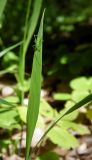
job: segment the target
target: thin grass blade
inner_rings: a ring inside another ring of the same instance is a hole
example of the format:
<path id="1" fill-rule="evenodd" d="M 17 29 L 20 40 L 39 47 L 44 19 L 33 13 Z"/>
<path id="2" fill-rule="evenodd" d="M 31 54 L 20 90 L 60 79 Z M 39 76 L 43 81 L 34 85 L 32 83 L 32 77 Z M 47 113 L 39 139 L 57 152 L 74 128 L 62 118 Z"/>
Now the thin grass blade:
<path id="1" fill-rule="evenodd" d="M 0 71 L 0 76 L 4 76 L 2 75 L 9 73 L 13 73 L 14 74 L 16 72 L 17 66 L 16 64 L 13 65 L 5 69 Z"/>
<path id="2" fill-rule="evenodd" d="M 25 51 L 25 53 L 31 40 L 33 36 L 35 29 L 36 28 L 40 13 L 42 4 L 42 0 L 35 0 L 34 3 L 33 8 L 33 12 L 31 17 L 29 21 L 27 35 L 27 37 L 25 45 L 25 50 L 24 48 Z"/>
<path id="3" fill-rule="evenodd" d="M 6 105 L 14 108 L 16 106 L 11 103 L 1 98 L 0 99 L 0 105 L 5 104 Z"/>
<path id="4" fill-rule="evenodd" d="M 24 92 L 22 88 L 24 87 L 24 83 L 25 75 L 24 77 L 25 73 L 25 59 L 26 53 L 25 49 L 26 39 L 27 35 L 28 23 L 30 13 L 31 3 L 32 5 L 32 0 L 28 0 L 28 3 L 27 10 L 25 23 L 24 32 L 23 43 L 20 48 L 19 57 L 19 65 L 18 69 L 19 67 L 18 72 L 18 80 L 21 86 L 22 91 L 21 89 L 20 94 L 20 100 L 21 106 L 23 104 L 24 94 Z"/>
<path id="5" fill-rule="evenodd" d="M 2 15 L 6 4 L 7 2 L 7 0 L 0 0 L 0 19 Z"/>
<path id="6" fill-rule="evenodd" d="M 23 48 L 24 49 L 26 41 L 28 28 L 28 23 L 30 14 L 30 10 L 32 2 L 32 0 L 28 0 L 28 4 L 26 16 L 25 25 L 24 38 L 23 37 L 24 41 Z"/>
<path id="7" fill-rule="evenodd" d="M 29 99 L 27 115 L 27 127 L 26 144 L 26 160 L 27 160 L 31 159 L 29 157 L 30 147 L 32 139 L 32 138 L 36 124 L 38 116 L 39 111 L 40 99 L 41 82 L 41 78 L 42 66 L 42 49 L 43 33 L 43 22 L 44 12 L 43 14 L 40 25 L 37 38 L 35 46 L 35 51 L 33 61 L 32 71 L 31 78 L 30 90 L 29 95 Z"/>
<path id="8" fill-rule="evenodd" d="M 21 45 L 23 43 L 21 42 L 18 43 L 7 48 L 0 52 L 0 58 L 6 54 L 8 52 Z"/>
<path id="9" fill-rule="evenodd" d="M 37 144 L 36 146 L 41 142 L 51 129 L 59 122 L 62 118 L 70 113 L 71 113 L 77 109 L 83 106 L 84 105 L 85 105 L 92 101 L 92 94 L 89 95 L 79 102 L 74 105 L 74 106 L 69 109 L 64 113 L 61 115 L 59 115 L 61 116 L 57 118 L 48 128 L 40 140 Z"/>

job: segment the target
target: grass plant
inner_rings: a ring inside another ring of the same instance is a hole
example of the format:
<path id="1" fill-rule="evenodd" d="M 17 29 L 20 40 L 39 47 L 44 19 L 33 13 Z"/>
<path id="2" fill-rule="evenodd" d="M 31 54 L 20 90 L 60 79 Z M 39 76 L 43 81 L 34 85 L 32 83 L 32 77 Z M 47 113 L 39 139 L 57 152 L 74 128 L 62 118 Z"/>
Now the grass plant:
<path id="1" fill-rule="evenodd" d="M 21 90 L 21 94 L 20 98 L 21 104 L 23 103 L 24 93 L 23 89 L 25 77 L 25 60 L 28 47 L 28 46 L 32 39 L 35 29 L 36 28 L 40 13 L 42 2 L 42 0 L 35 0 L 33 4 L 33 9 L 31 17 L 30 14 L 30 9 L 33 1 L 32 0 L 28 0 L 28 6 L 27 11 L 25 24 L 24 31 L 23 44 L 20 48 L 19 59 L 19 81 Z"/>

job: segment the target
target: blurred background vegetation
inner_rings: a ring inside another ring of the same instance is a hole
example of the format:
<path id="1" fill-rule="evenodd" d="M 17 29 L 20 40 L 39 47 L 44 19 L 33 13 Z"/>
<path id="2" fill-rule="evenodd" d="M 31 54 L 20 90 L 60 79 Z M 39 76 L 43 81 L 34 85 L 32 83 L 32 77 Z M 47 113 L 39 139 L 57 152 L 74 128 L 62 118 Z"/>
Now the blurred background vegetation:
<path id="1" fill-rule="evenodd" d="M 44 29 L 44 40 L 43 45 L 44 43 L 43 64 L 43 76 L 45 80 L 48 76 L 48 78 L 52 79 L 53 76 L 55 81 L 63 80 L 70 80 L 73 78 L 80 76 L 90 76 L 92 72 L 92 61 L 91 63 L 92 57 L 92 1 L 90 0 L 89 1 L 85 0 L 64 0 L 66 1 L 60 0 L 62 1 L 56 0 L 45 0 L 47 1 L 43 1 L 42 11 L 44 7 L 45 8 L 46 8 L 45 20 Z M 0 48 L 1 50 L 14 44 L 22 40 L 23 34 L 23 29 L 25 21 L 27 2 L 23 0 L 18 1 L 8 0 L 5 11 L 0 23 Z M 27 73 L 30 67 L 30 62 L 32 58 L 33 57 L 29 55 L 32 55 L 34 47 L 34 39 L 33 41 L 30 45 L 28 51 L 26 63 L 27 63 Z M 6 64 L 2 61 L 0 64 L 0 68 L 4 69 L 5 65 Z M 16 49 L 14 53 L 18 54 Z M 35 30 L 35 35 L 37 34 Z"/>

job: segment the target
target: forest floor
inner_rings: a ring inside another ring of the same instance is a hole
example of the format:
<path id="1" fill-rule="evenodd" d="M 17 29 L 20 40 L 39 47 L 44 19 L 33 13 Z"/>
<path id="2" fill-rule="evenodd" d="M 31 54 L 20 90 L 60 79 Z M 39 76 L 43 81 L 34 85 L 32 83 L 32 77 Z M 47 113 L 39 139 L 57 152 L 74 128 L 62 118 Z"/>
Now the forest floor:
<path id="1" fill-rule="evenodd" d="M 44 147 L 40 149 L 40 153 L 45 151 L 49 151 L 48 150 L 56 152 L 59 155 L 60 159 L 61 160 L 92 160 L 92 124 L 90 121 L 90 125 L 86 127 L 88 127 L 90 131 L 90 134 L 81 136 L 78 136 L 77 138 L 79 142 L 79 146 L 76 148 L 67 150 L 57 146 L 50 142 L 47 142 L 47 143 Z M 16 154 L 11 155 L 11 154 L 9 155 L 5 153 L 1 154 L 0 160 L 24 160 L 24 152 L 25 148 L 22 148 L 22 157 L 21 157 Z M 1 94 L 0 98 L 1 97 L 7 96 L 3 93 L 5 86 L 6 88 L 6 83 L 4 81 L 0 81 L 0 88 L 4 88 L 2 89 L 1 90 Z M 5 131 L 6 130 L 1 128 L 0 131 L 0 140 L 3 139 L 5 138 L 3 137 L 7 137 L 7 132 Z M 52 91 L 51 92 L 51 88 L 46 90 L 48 93 L 50 90 L 50 95 Z M 49 101 L 51 97 L 48 96 L 48 101 Z M 55 105 L 56 105 L 56 102 L 52 103 Z M 15 135 L 17 136 L 16 132 Z M 12 148 L 9 149 L 12 150 Z M 8 150 L 7 153 L 9 153 Z M 47 159 L 50 160 L 52 159 Z M 5 134 L 6 132 L 6 136 Z M 1 151 L 1 147 L 0 149 Z"/>

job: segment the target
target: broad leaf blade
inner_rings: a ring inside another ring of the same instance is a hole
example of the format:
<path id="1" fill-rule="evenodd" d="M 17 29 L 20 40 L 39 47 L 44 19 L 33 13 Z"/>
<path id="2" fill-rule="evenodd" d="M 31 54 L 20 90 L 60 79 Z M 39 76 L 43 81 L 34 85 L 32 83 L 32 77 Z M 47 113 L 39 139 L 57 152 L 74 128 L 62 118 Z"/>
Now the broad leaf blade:
<path id="1" fill-rule="evenodd" d="M 18 124 L 17 118 L 18 114 L 16 110 L 17 109 L 10 110 L 9 108 L 5 109 L 6 108 L 2 109 L 4 108 L 0 109 L 0 127 L 3 128 L 10 129 L 14 128 L 16 124 Z"/>
<path id="2" fill-rule="evenodd" d="M 76 131 L 76 133 L 81 135 L 88 134 L 90 133 L 89 129 L 87 129 L 89 128 L 84 125 L 73 122 L 65 120 L 61 120 L 61 122 L 60 120 L 58 124 L 61 128 L 66 130 L 70 128 L 71 129 L 74 131 Z"/>
<path id="3" fill-rule="evenodd" d="M 60 129 L 62 128 L 56 126 L 51 130 L 50 131 L 48 134 L 49 139 L 55 144 L 59 145 L 61 147 L 68 149 L 73 148 L 78 146 L 78 142 L 77 139 L 66 130 L 64 129 Z"/>
<path id="4" fill-rule="evenodd" d="M 80 77 L 73 79 L 70 83 L 70 87 L 75 90 L 85 91 L 86 90 L 87 91 L 91 89 L 92 84 L 92 80 L 88 78 L 84 77 Z"/>
<path id="5" fill-rule="evenodd" d="M 65 101 L 70 99 L 71 97 L 71 95 L 67 93 L 55 93 L 53 96 L 55 100 L 64 100 Z"/>
<path id="6" fill-rule="evenodd" d="M 43 14 L 39 30 L 36 43 L 36 49 L 34 55 L 32 70 L 31 81 L 30 88 L 29 99 L 27 115 L 27 128 L 26 145 L 26 160 L 30 159 L 29 158 L 30 145 L 31 143 L 32 138 L 36 124 L 38 116 L 39 111 L 40 99 L 41 82 L 41 78 L 42 66 L 42 49 L 43 33 L 43 20 L 44 14 Z"/>
<path id="7" fill-rule="evenodd" d="M 19 107 L 17 107 L 18 113 L 21 120 L 25 123 L 26 123 L 26 119 L 27 111 L 27 107 L 21 106 Z"/>

